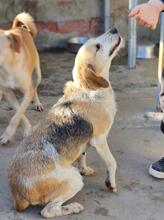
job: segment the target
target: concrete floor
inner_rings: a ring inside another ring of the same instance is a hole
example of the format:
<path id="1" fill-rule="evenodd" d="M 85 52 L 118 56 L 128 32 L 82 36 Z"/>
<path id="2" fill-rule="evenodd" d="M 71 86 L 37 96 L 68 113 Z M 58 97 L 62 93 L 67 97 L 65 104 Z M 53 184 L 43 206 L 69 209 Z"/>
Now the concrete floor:
<path id="1" fill-rule="evenodd" d="M 163 207 L 164 201 L 164 180 L 156 180 L 148 175 L 148 168 L 150 163 L 158 159 L 164 155 L 164 138 L 159 129 L 159 122 L 146 117 L 146 113 L 154 110 L 155 104 L 157 73 L 157 60 L 151 60 L 139 61 L 135 70 L 128 70 L 125 58 L 119 57 L 113 63 L 110 76 L 113 87 L 116 93 L 116 98 L 118 105 L 118 111 L 114 125 L 109 136 L 109 144 L 112 152 L 118 163 L 117 179 L 118 189 L 118 193 L 111 193 L 106 190 L 104 183 L 106 170 L 103 162 L 93 149 L 89 149 L 87 158 L 88 164 L 94 168 L 96 172 L 94 176 L 84 178 L 85 185 L 82 191 L 75 196 L 72 200 L 82 203 L 86 209 L 82 213 L 75 215 L 57 218 L 62 220 L 66 219 L 75 220 L 90 220 L 94 219 L 99 220 L 160 220 L 164 219 L 164 211 Z M 44 113 L 39 113 L 33 110 L 32 104 L 26 114 L 34 126 L 57 100 L 62 93 L 62 88 L 65 82 L 71 79 L 71 71 L 74 60 L 74 55 L 66 53 L 45 53 L 41 54 L 41 65 L 43 74 L 43 78 L 39 93 L 45 108 Z M 30 207 L 22 213 L 18 213 L 14 210 L 11 195 L 9 191 L 7 179 L 7 169 L 9 162 L 22 138 L 21 129 L 19 128 L 12 142 L 4 146 L 0 146 L 0 220 L 38 220 L 43 218 L 40 216 L 41 206 Z M 0 105 L 0 134 L 4 130 L 14 111 L 9 109 L 6 103 L 3 100 Z"/>

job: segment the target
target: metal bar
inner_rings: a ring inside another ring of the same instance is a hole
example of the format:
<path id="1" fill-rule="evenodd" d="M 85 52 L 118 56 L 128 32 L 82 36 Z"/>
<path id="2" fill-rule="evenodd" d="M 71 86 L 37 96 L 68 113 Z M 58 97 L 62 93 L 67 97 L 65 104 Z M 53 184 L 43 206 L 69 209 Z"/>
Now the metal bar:
<path id="1" fill-rule="evenodd" d="M 137 42 L 136 25 L 136 19 L 134 18 L 129 18 L 128 29 L 128 64 L 129 68 L 135 68 L 136 64 L 136 46 Z M 136 0 L 129 0 L 129 11 L 130 11 L 136 6 L 138 1 Z"/>
<path id="2" fill-rule="evenodd" d="M 110 0 L 104 0 L 104 29 L 106 33 L 109 29 L 110 27 Z"/>
<path id="3" fill-rule="evenodd" d="M 160 36 L 159 51 L 158 66 L 158 84 L 157 93 L 156 104 L 156 108 L 157 110 L 160 109 L 160 100 L 159 102 L 160 94 L 161 86 L 162 74 L 164 66 L 164 12 L 162 13 L 161 14 L 161 21 Z"/>

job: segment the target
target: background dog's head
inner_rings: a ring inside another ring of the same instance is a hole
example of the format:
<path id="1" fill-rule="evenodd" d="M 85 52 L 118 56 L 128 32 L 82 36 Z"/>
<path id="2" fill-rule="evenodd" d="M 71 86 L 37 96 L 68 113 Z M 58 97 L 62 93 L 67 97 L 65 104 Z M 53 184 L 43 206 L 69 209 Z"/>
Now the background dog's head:
<path id="1" fill-rule="evenodd" d="M 111 30 L 100 36 L 96 38 L 90 39 L 80 48 L 76 57 L 73 72 L 73 76 L 75 83 L 76 83 L 81 86 L 89 88 L 89 89 L 104 88 L 108 87 L 109 73 L 109 69 L 113 58 L 117 53 L 122 46 L 123 48 L 123 40 L 119 34 L 116 28 L 112 28 Z"/>
<path id="2" fill-rule="evenodd" d="M 0 30 L 0 62 L 1 64 L 6 63 L 10 63 L 10 60 L 13 61 L 13 55 L 21 56 L 23 57 L 21 53 L 21 48 L 25 43 L 30 49 L 31 42 L 31 38 L 27 37 L 28 35 L 32 37 L 32 38 L 36 36 L 37 32 L 37 30 L 33 19 L 31 15 L 25 12 L 22 12 L 15 17 L 13 21 L 12 28 L 9 30 Z M 27 38 L 24 37 L 26 36 Z"/>

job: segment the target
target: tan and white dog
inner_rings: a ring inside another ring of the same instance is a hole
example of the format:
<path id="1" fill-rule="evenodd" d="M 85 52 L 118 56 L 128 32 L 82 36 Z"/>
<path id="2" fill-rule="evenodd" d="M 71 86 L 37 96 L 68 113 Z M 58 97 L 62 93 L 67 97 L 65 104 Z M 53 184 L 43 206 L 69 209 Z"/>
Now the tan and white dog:
<path id="1" fill-rule="evenodd" d="M 41 212 L 42 216 L 47 217 L 61 216 L 73 213 L 77 213 L 83 210 L 83 206 L 78 203 L 63 204 L 81 190 L 83 186 L 82 177 L 78 169 L 72 165 L 76 160 L 80 161 L 80 169 L 84 175 L 89 175 L 94 171 L 86 165 L 85 157 L 85 153 L 88 145 L 95 147 L 97 151 L 105 162 L 107 169 L 107 173 L 106 186 L 114 192 L 118 191 L 117 190 L 115 179 L 116 167 L 116 162 L 109 149 L 107 141 L 107 136 L 113 122 L 116 111 L 116 107 L 114 95 L 109 79 L 109 69 L 113 58 L 122 46 L 123 41 L 116 29 L 113 29 L 97 38 L 88 40 L 80 49 L 76 57 L 73 72 L 73 81 L 67 83 L 65 87 L 63 96 L 51 109 L 45 119 L 36 126 L 33 131 L 21 144 L 9 169 L 9 183 L 13 197 L 16 210 L 21 211 L 25 209 L 30 205 L 41 204 L 45 204 L 44 208 Z"/>
<path id="2" fill-rule="evenodd" d="M 39 100 L 37 92 L 37 88 L 41 80 L 41 76 L 39 56 L 33 39 L 37 32 L 37 30 L 32 17 L 27 13 L 24 12 L 17 15 L 13 22 L 12 29 L 8 30 L 0 30 L 0 87 L 0 100 L 4 94 L 5 97 L 12 107 L 12 108 L 16 110 L 16 114 L 12 118 L 8 126 L 5 131 L 0 138 L 0 143 L 3 144 L 7 143 L 12 138 L 15 133 L 16 129 L 22 119 L 25 129 L 25 134 L 28 134 L 31 129 L 31 125 L 28 120 L 24 115 L 24 114 L 34 96 L 34 102 L 36 106 L 37 110 L 42 111 L 43 107 Z M 12 90 L 19 89 L 24 95 L 23 101 L 20 106 Z M 36 81 L 32 80 L 32 75 L 34 69 L 36 73 Z"/>

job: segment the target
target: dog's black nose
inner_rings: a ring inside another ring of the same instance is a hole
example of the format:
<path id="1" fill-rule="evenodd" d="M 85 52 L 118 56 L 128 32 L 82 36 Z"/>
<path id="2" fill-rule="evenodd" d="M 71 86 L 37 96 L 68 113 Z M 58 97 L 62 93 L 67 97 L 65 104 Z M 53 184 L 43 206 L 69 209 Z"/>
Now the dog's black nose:
<path id="1" fill-rule="evenodd" d="M 110 33 L 113 34 L 117 34 L 118 32 L 118 31 L 114 26 L 112 29 L 111 27 Z"/>

